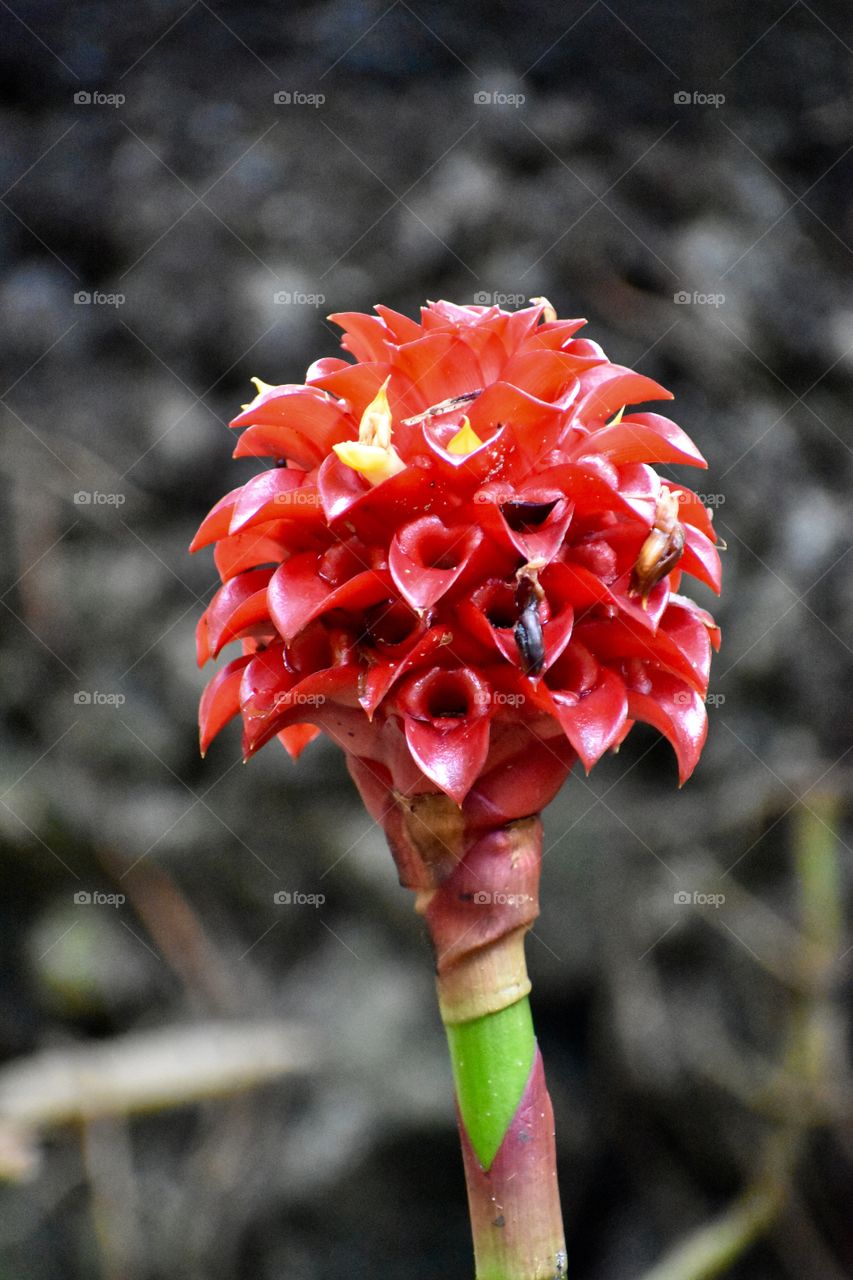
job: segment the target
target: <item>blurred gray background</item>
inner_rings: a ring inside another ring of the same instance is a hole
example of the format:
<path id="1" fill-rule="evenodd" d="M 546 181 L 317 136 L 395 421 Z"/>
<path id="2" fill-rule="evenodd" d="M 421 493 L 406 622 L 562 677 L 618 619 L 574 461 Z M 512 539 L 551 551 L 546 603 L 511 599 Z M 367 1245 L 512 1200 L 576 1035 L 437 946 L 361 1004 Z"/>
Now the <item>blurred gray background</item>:
<path id="1" fill-rule="evenodd" d="M 299 382 L 312 358 L 338 353 L 327 313 L 385 303 L 412 314 L 425 298 L 516 304 L 545 293 L 563 316 L 584 315 L 610 355 L 674 389 L 674 415 L 707 454 L 710 471 L 692 476 L 728 545 L 720 606 L 724 646 L 712 672 L 709 743 L 697 774 L 680 794 L 669 747 L 643 728 L 588 778 L 574 776 L 548 814 L 542 916 L 528 945 L 536 1015 L 554 1101 L 572 1274 L 580 1280 L 685 1280 L 718 1273 L 744 1280 L 832 1280 L 852 1274 L 849 889 L 853 590 L 850 397 L 853 368 L 853 54 L 848 5 L 825 0 L 684 7 L 666 0 L 556 4 L 324 3 L 14 3 L 2 5 L 0 173 L 2 660 L 0 1104 L 0 1279 L 314 1280 L 331 1275 L 431 1280 L 470 1276 L 464 1188 L 426 937 L 334 749 L 318 741 L 295 767 L 274 744 L 243 769 L 235 727 L 198 760 L 193 626 L 216 584 L 211 554 L 185 551 L 208 506 L 256 468 L 233 460 L 227 421 L 251 394 L 248 377 Z M 717 1221 L 692 1243 L 707 1253 L 649 1270 L 685 1236 Z M 708 1271 L 726 1227 L 737 1239 L 730 1260 Z M 320 905 L 276 902 L 286 892 L 324 897 Z M 74 901 L 78 894 L 124 895 L 121 903 Z"/>

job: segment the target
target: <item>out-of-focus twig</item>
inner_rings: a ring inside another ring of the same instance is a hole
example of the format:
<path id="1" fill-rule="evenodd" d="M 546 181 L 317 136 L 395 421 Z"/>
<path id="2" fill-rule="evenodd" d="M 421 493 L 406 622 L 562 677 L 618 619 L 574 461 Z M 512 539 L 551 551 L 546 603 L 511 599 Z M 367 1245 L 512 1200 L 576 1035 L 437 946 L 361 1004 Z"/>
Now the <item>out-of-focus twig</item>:
<path id="1" fill-rule="evenodd" d="M 240 1006 L 239 984 L 224 962 L 220 951 L 211 941 L 197 914 L 167 871 L 152 860 L 139 861 L 131 867 L 127 859 L 112 850 L 100 847 L 95 851 L 99 861 L 126 895 L 147 932 L 166 962 L 190 994 L 196 996 L 204 1011 L 215 1016 L 233 1014 Z"/>
<path id="2" fill-rule="evenodd" d="M 81 1146 L 90 1192 L 91 1217 L 101 1259 L 101 1274 L 104 1280 L 132 1280 L 139 1274 L 140 1242 L 136 1187 L 128 1127 L 124 1117 L 99 1117 L 81 1125 Z"/>
<path id="3" fill-rule="evenodd" d="M 750 1186 L 723 1215 L 692 1233 L 645 1275 L 642 1280 L 710 1280 L 721 1275 L 777 1221 L 789 1198 L 791 1181 L 808 1132 L 825 1115 L 837 1058 L 834 1015 L 831 993 L 842 936 L 842 889 L 836 837 L 837 806 L 831 797 L 821 797 L 798 811 L 795 835 L 794 859 L 798 887 L 801 946 L 794 965 L 803 979 L 794 986 L 787 1044 L 778 1073 L 778 1087 L 785 1092 L 779 1106 L 782 1121 L 771 1133 Z M 801 1105 L 791 1106 L 790 1080 L 798 1081 Z"/>
<path id="4" fill-rule="evenodd" d="M 110 1042 L 44 1052 L 14 1062 L 0 1070 L 0 1132 L 20 1139 L 45 1127 L 92 1120 L 101 1117 L 160 1110 L 249 1089 L 287 1074 L 308 1072 L 315 1064 L 318 1056 L 305 1029 L 279 1021 L 215 1022 L 126 1035 Z M 14 1176 L 15 1168 L 6 1168 L 6 1176 Z"/>

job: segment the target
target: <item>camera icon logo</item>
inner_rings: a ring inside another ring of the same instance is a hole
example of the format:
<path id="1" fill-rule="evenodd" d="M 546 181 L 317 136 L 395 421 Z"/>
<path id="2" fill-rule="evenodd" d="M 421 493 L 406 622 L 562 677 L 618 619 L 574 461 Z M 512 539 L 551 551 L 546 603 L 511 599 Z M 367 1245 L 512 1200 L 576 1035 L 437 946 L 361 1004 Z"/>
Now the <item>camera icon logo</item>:
<path id="1" fill-rule="evenodd" d="M 276 905 L 290 905 L 292 901 L 292 894 L 288 891 L 276 891 L 273 895 L 273 900 Z"/>
<path id="2" fill-rule="evenodd" d="M 75 305 L 89 305 L 92 301 L 92 294 L 88 291 L 79 291 L 74 294 L 73 301 Z"/>
<path id="3" fill-rule="evenodd" d="M 687 290 L 678 290 L 673 296 L 674 303 L 680 305 L 689 304 L 692 300 L 692 296 Z"/>
<path id="4" fill-rule="evenodd" d="M 692 897 L 690 893 L 686 891 L 676 891 L 674 894 L 674 904 L 679 905 L 689 905 L 692 901 Z"/>
<path id="5" fill-rule="evenodd" d="M 75 92 L 73 99 L 74 103 L 78 105 L 90 105 L 92 102 L 92 96 L 91 92 L 82 90 Z"/>
<path id="6" fill-rule="evenodd" d="M 289 305 L 292 301 L 292 294 L 288 291 L 278 291 L 273 296 L 273 303 L 279 305 Z"/>
<path id="7" fill-rule="evenodd" d="M 80 690 L 73 694 L 73 703 L 76 705 L 92 705 L 92 695 L 90 691 Z"/>
<path id="8" fill-rule="evenodd" d="M 490 104 L 492 100 L 492 94 L 488 91 L 476 91 L 473 96 L 474 103 L 478 105 Z"/>
<path id="9" fill-rule="evenodd" d="M 487 905 L 491 903 L 491 899 L 492 897 L 490 893 L 486 891 L 476 891 L 473 896 L 473 900 L 476 905 Z"/>
<path id="10" fill-rule="evenodd" d="M 82 890 L 74 893 L 73 898 L 74 905 L 91 905 L 92 901 L 92 896 L 91 892 Z"/>
<path id="11" fill-rule="evenodd" d="M 487 291 L 479 291 L 474 296 L 474 304 L 481 305 L 489 306 L 492 302 L 492 295 Z"/>
<path id="12" fill-rule="evenodd" d="M 685 91 L 676 91 L 673 96 L 673 102 L 677 105 L 687 105 L 691 103 L 692 99 L 691 94 Z"/>
<path id="13" fill-rule="evenodd" d="M 273 100 L 276 105 L 287 105 L 292 103 L 292 94 L 288 91 L 276 91 L 273 96 Z"/>
<path id="14" fill-rule="evenodd" d="M 85 491 L 77 491 L 72 498 L 75 505 L 90 505 L 92 502 L 92 493 Z"/>

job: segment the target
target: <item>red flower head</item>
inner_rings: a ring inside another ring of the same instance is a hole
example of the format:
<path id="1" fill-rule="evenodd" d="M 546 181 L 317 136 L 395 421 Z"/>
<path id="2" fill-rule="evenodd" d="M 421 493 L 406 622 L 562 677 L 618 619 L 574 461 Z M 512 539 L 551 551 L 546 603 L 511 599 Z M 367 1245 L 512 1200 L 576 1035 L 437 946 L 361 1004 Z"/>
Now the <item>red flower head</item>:
<path id="1" fill-rule="evenodd" d="M 276 463 L 221 499 L 203 523 L 192 549 L 212 543 L 223 583 L 198 624 L 199 662 L 236 640 L 244 653 L 218 672 L 202 696 L 201 749 L 240 711 L 247 758 L 276 735 L 294 757 L 322 729 L 342 745 L 369 809 L 379 817 L 388 796 L 443 792 L 475 818 L 507 820 L 537 811 L 550 800 L 579 756 L 587 770 L 640 719 L 657 727 L 675 747 L 682 782 L 692 773 L 705 738 L 710 647 L 720 639 L 710 615 L 677 592 L 684 571 L 718 590 L 720 568 L 710 516 L 694 493 L 657 475 L 652 464 L 706 464 L 681 428 L 659 414 L 624 412 L 625 405 L 672 397 L 653 380 L 610 362 L 596 343 L 575 336 L 583 321 L 559 321 L 545 299 L 519 312 L 435 302 L 422 310 L 420 324 L 379 305 L 376 316 L 351 313 L 331 317 L 344 329 L 343 346 L 355 360 L 321 359 L 309 368 L 304 385 L 265 386 L 231 425 L 245 428 L 234 455 L 273 458 Z"/>

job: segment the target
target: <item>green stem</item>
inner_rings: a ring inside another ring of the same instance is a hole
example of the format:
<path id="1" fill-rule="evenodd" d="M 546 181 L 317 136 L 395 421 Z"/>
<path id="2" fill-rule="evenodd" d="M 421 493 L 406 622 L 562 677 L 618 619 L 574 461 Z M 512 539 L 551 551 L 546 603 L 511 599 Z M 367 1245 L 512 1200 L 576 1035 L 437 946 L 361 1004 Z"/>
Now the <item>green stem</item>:
<path id="1" fill-rule="evenodd" d="M 482 1166 L 487 1169 L 491 1166 L 518 1105 L 530 1075 L 536 1046 L 529 1000 L 525 997 L 509 1007 L 473 1020 L 446 1027 L 458 1105 L 471 1144 Z"/>

